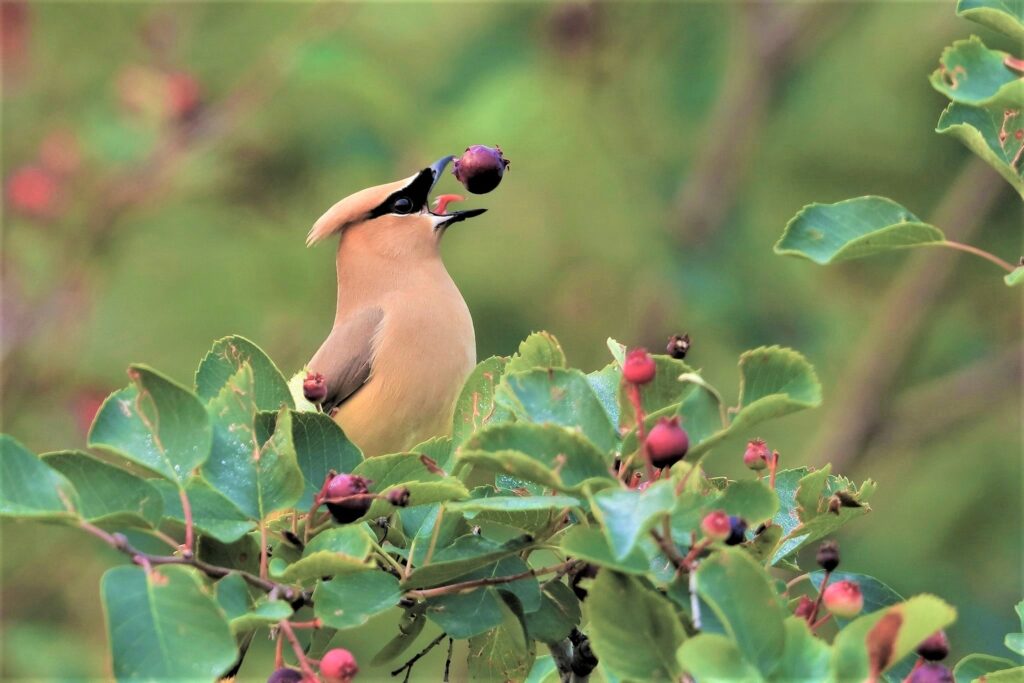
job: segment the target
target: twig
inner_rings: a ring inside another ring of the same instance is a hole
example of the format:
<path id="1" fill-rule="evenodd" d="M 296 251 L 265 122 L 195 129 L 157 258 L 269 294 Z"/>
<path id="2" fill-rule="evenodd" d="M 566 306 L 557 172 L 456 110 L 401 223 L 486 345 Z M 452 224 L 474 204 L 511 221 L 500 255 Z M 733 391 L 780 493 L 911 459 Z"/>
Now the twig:
<path id="1" fill-rule="evenodd" d="M 411 671 L 416 662 L 427 654 L 448 635 L 443 632 L 422 650 L 406 662 L 400 667 L 390 672 L 390 676 L 396 676 L 405 671 L 406 675 L 403 681 L 408 681 L 411 674 Z"/>
<path id="2" fill-rule="evenodd" d="M 813 623 L 820 609 L 820 607 L 823 601 L 823 595 L 831 576 L 831 572 L 826 569 L 821 585 L 818 590 L 818 596 L 807 619 L 808 623 Z"/>
<path id="3" fill-rule="evenodd" d="M 650 533 L 655 540 L 659 547 L 667 557 L 678 570 L 685 570 L 687 566 L 682 555 L 680 555 L 673 542 L 670 537 L 663 537 L 652 529 Z"/>
<path id="4" fill-rule="evenodd" d="M 557 643 L 549 643 L 548 647 L 552 655 L 553 660 L 559 673 L 561 683 L 568 683 L 573 675 L 572 668 L 572 663 L 573 645 L 569 638 L 567 638 Z"/>
<path id="5" fill-rule="evenodd" d="M 445 664 L 443 682 L 445 683 L 449 683 L 450 667 L 453 655 L 454 638 L 449 637 L 448 648 Z"/>
<path id="6" fill-rule="evenodd" d="M 427 552 L 424 559 L 423 565 L 427 565 L 431 562 L 439 537 L 443 517 L 445 509 L 443 505 L 438 507 L 438 511 Z M 408 566 L 412 566 L 412 557 L 410 553 L 410 562 Z"/>
<path id="7" fill-rule="evenodd" d="M 300 667 L 306 677 L 311 681 L 315 681 L 319 680 L 316 674 L 313 670 L 306 655 L 291 626 L 287 620 L 283 620 L 277 623 L 281 631 L 289 641 L 296 656 Z"/>
<path id="8" fill-rule="evenodd" d="M 481 578 L 433 588 L 416 590 L 411 590 L 406 593 L 406 597 L 424 599 L 461 592 L 491 585 L 498 585 L 515 581 L 530 577 L 534 577 L 560 571 L 575 564 L 577 560 L 569 560 L 560 564 L 537 569 L 532 569 L 516 574 L 506 576 Z"/>
<path id="9" fill-rule="evenodd" d="M 194 548 L 194 529 L 192 511 L 188 496 L 183 486 L 179 486 L 179 496 L 182 507 L 185 529 L 185 539 L 184 548 L 186 553 L 192 553 Z"/>
<path id="10" fill-rule="evenodd" d="M 1008 272 L 1012 272 L 1016 269 L 1009 263 L 989 252 L 974 246 L 950 240 L 945 240 L 941 242 L 934 243 L 935 246 L 944 246 L 958 250 L 978 256 L 991 262 Z"/>

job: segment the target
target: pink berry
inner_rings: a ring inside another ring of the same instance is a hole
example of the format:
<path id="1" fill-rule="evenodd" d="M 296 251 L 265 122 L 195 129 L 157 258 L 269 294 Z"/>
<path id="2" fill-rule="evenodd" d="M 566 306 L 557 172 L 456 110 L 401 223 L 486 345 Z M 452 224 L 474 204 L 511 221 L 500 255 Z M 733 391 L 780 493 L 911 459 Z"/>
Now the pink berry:
<path id="1" fill-rule="evenodd" d="M 179 120 L 187 120 L 198 112 L 201 102 L 201 91 L 199 83 L 195 77 L 186 72 L 176 72 L 167 75 L 165 83 L 167 90 L 167 100 L 168 108 L 172 116 Z"/>
<path id="2" fill-rule="evenodd" d="M 723 541 L 727 539 L 731 532 L 731 525 L 729 515 L 719 509 L 706 515 L 701 522 L 701 530 L 707 538 L 717 541 Z"/>
<path id="3" fill-rule="evenodd" d="M 814 601 L 806 596 L 801 596 L 797 605 L 794 611 L 795 616 L 808 620 L 811 616 L 814 610 Z"/>
<path id="4" fill-rule="evenodd" d="M 348 650 L 341 648 L 334 648 L 325 653 L 320 661 L 320 672 L 327 683 L 350 683 L 359 671 L 355 657 Z"/>
<path id="5" fill-rule="evenodd" d="M 324 376 L 319 373 L 308 372 L 303 384 L 303 393 L 306 399 L 312 403 L 320 405 L 326 397 L 327 393 L 327 389 Z"/>
<path id="6" fill-rule="evenodd" d="M 913 670 L 906 680 L 907 683 L 954 683 L 954 677 L 948 668 L 940 664 L 932 662 L 923 665 Z"/>
<path id="7" fill-rule="evenodd" d="M 661 418 L 646 437 L 646 449 L 652 464 L 658 468 L 670 467 L 684 457 L 689 447 L 689 441 L 687 433 L 680 425 L 679 417 Z"/>
<path id="8" fill-rule="evenodd" d="M 752 470 L 761 470 L 766 468 L 770 454 L 765 442 L 759 438 L 748 442 L 743 458 L 745 465 Z"/>
<path id="9" fill-rule="evenodd" d="M 340 524 L 346 524 L 361 518 L 369 509 L 372 503 L 372 496 L 368 495 L 369 480 L 357 475 L 345 474 L 337 474 L 327 485 L 325 502 L 335 520 Z"/>
<path id="10" fill-rule="evenodd" d="M 645 348 L 634 348 L 627 353 L 623 367 L 623 375 L 626 381 L 630 383 L 639 385 L 648 383 L 654 379 L 656 372 L 656 363 Z"/>
<path id="11" fill-rule="evenodd" d="M 849 580 L 841 580 L 827 585 L 823 593 L 823 603 L 829 612 L 838 617 L 851 618 L 859 614 L 863 609 L 864 602 L 861 590 L 857 583 Z"/>
<path id="12" fill-rule="evenodd" d="M 37 166 L 23 166 L 10 176 L 7 183 L 7 196 L 12 208 L 24 214 L 39 217 L 45 217 L 53 214 L 56 207 L 58 191 L 58 184 L 56 179 L 49 171 Z"/>
<path id="13" fill-rule="evenodd" d="M 936 661 L 944 659 L 949 654 L 949 641 L 944 631 L 941 630 L 936 632 L 921 642 L 916 649 L 917 654 L 927 660 Z"/>
<path id="14" fill-rule="evenodd" d="M 467 148 L 463 155 L 456 160 L 453 167 L 453 173 L 468 191 L 475 194 L 484 194 L 490 192 L 498 186 L 509 163 L 503 156 L 501 149 L 497 146 L 492 148 L 482 145 L 474 145 Z"/>

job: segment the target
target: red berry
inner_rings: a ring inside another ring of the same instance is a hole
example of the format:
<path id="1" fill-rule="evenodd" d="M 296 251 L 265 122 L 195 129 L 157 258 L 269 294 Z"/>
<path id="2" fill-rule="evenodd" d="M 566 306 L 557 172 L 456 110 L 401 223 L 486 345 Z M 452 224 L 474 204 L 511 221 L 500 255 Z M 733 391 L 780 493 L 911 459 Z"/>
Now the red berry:
<path id="1" fill-rule="evenodd" d="M 168 108 L 172 116 L 179 120 L 187 120 L 197 112 L 201 103 L 201 91 L 199 83 L 195 77 L 186 72 L 176 72 L 167 75 L 166 81 Z"/>
<path id="2" fill-rule="evenodd" d="M 626 381 L 633 384 L 644 384 L 648 383 L 654 379 L 656 372 L 656 363 L 645 348 L 634 348 L 627 353 L 623 367 L 623 375 Z"/>
<path id="3" fill-rule="evenodd" d="M 327 389 L 324 376 L 319 373 L 308 372 L 303 384 L 303 393 L 306 399 L 312 403 L 320 405 L 326 397 L 327 393 Z"/>
<path id="4" fill-rule="evenodd" d="M 686 431 L 680 426 L 678 417 L 661 418 L 646 437 L 646 449 L 652 464 L 658 468 L 670 467 L 684 457 L 689 447 L 689 440 Z"/>
<path id="5" fill-rule="evenodd" d="M 56 207 L 58 191 L 58 183 L 56 179 L 49 171 L 37 166 L 23 166 L 15 171 L 8 179 L 7 186 L 7 197 L 13 209 L 27 215 L 42 217 L 52 216 Z"/>
<path id="6" fill-rule="evenodd" d="M 743 458 L 745 465 L 752 470 L 761 470 L 767 467 L 768 461 L 770 454 L 765 442 L 759 438 L 748 442 Z"/>
<path id="7" fill-rule="evenodd" d="M 727 539 L 731 532 L 731 525 L 729 517 L 726 513 L 720 510 L 716 510 L 706 515 L 701 522 L 701 529 L 706 537 L 716 541 L 723 541 Z"/>
<path id="8" fill-rule="evenodd" d="M 843 580 L 828 584 L 823 593 L 823 603 L 829 612 L 838 617 L 851 618 L 857 615 L 862 611 L 864 602 L 862 593 L 858 583 L 848 580 Z"/>
<path id="9" fill-rule="evenodd" d="M 916 649 L 917 654 L 927 660 L 936 661 L 944 659 L 949 654 L 949 644 L 948 639 L 944 631 L 940 630 L 930 636 L 920 643 Z"/>
<path id="10" fill-rule="evenodd" d="M 795 616 L 808 620 L 811 616 L 814 610 L 814 601 L 806 596 L 801 596 L 797 605 L 794 611 Z"/>
<path id="11" fill-rule="evenodd" d="M 348 650 L 341 648 L 334 648 L 325 653 L 320 661 L 320 672 L 327 683 L 350 683 L 359 671 L 355 657 Z"/>
<path id="12" fill-rule="evenodd" d="M 484 194 L 490 192 L 498 186 L 509 163 L 503 156 L 501 149 L 497 145 L 493 148 L 482 145 L 474 145 L 467 148 L 463 155 L 456 160 L 453 167 L 453 173 L 469 192 L 476 194 Z"/>
<path id="13" fill-rule="evenodd" d="M 372 496 L 368 495 L 369 480 L 357 475 L 345 474 L 338 474 L 327 485 L 325 501 L 328 508 L 335 520 L 340 524 L 350 523 L 362 517 L 369 509 L 372 503 Z"/>
<path id="14" fill-rule="evenodd" d="M 954 683 L 954 677 L 948 668 L 938 663 L 927 663 L 913 670 L 906 680 L 907 683 Z"/>

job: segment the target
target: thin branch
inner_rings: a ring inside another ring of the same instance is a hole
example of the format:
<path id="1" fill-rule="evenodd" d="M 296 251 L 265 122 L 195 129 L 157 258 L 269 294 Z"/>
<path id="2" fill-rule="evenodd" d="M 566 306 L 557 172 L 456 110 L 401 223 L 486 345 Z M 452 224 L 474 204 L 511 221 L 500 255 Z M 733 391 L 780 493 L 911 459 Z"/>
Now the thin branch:
<path id="1" fill-rule="evenodd" d="M 311 681 L 318 681 L 319 679 L 313 670 L 307 657 L 291 626 L 287 620 L 283 620 L 277 623 L 281 631 L 290 643 L 296 656 L 299 665 L 307 679 Z"/>
<path id="2" fill-rule="evenodd" d="M 940 301 L 958 260 L 953 253 L 927 250 L 913 256 L 893 284 L 876 298 L 883 303 L 866 325 L 859 341 L 854 344 L 852 358 L 844 359 L 845 372 L 836 385 L 842 392 L 829 400 L 832 408 L 821 423 L 818 436 L 809 448 L 807 461 L 819 465 L 830 461 L 836 471 L 842 471 L 865 450 L 883 415 L 887 413 L 898 373 L 917 341 L 933 305 Z M 1006 184 L 981 159 L 971 159 L 948 190 L 930 222 L 943 227 L 952 239 L 964 240 L 977 231 L 1006 189 Z"/>
<path id="3" fill-rule="evenodd" d="M 577 560 L 569 560 L 560 564 L 537 569 L 532 569 L 516 574 L 506 576 L 481 578 L 433 588 L 417 590 L 411 590 L 406 593 L 407 597 L 423 599 L 462 592 L 486 586 L 503 584 L 527 578 L 558 572 L 568 568 L 575 564 Z"/>
<path id="4" fill-rule="evenodd" d="M 1008 272 L 1012 272 L 1015 268 L 1008 262 L 980 248 L 954 241 L 948 240 L 943 240 L 945 241 L 934 243 L 937 246 L 942 246 L 958 250 L 978 256 L 991 262 Z"/>
<path id="5" fill-rule="evenodd" d="M 415 663 L 427 654 L 443 640 L 448 635 L 443 632 L 422 650 L 406 662 L 400 667 L 390 672 L 390 676 L 396 676 L 405 670 L 406 674 L 404 681 L 408 681 L 411 674 L 411 670 Z"/>

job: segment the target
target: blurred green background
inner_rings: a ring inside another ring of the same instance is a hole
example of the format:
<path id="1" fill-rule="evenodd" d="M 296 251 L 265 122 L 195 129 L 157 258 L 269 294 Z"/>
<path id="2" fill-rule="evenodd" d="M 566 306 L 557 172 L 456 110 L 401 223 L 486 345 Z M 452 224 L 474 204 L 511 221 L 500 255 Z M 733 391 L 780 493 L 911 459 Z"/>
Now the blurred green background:
<path id="1" fill-rule="evenodd" d="M 127 363 L 143 361 L 186 383 L 213 339 L 237 332 L 258 342 L 289 375 L 306 362 L 330 328 L 335 298 L 332 248 L 305 249 L 307 228 L 335 200 L 364 187 L 405 177 L 441 156 L 477 143 L 502 145 L 512 169 L 495 193 L 466 202 L 491 211 L 445 236 L 444 257 L 475 318 L 479 357 L 510 353 L 529 331 L 546 328 L 561 340 L 573 364 L 591 370 L 607 362 L 606 337 L 660 350 L 671 333 L 690 332 L 693 362 L 735 402 L 737 354 L 755 345 L 778 343 L 799 348 L 815 364 L 825 387 L 826 406 L 763 431 L 785 466 L 830 462 L 852 477 L 878 479 L 874 513 L 842 533 L 843 569 L 874 574 L 904 594 L 931 591 L 951 600 L 961 615 L 950 634 L 956 656 L 976 649 L 999 655 L 1022 589 L 1021 299 L 990 263 L 958 254 L 897 254 L 826 268 L 772 254 L 771 246 L 801 205 L 867 194 L 887 195 L 965 239 L 1014 262 L 1021 250 L 1021 204 L 957 142 L 932 133 L 946 100 L 926 83 L 943 47 L 974 32 L 1003 50 L 1007 41 L 955 16 L 953 2 L 830 4 L 593 3 L 589 4 L 3 3 L 3 428 L 37 452 L 84 445 L 87 422 L 103 396 L 124 384 Z M 92 679 L 110 674 L 97 580 L 119 557 L 78 533 L 51 526 L 3 523 L 3 678 Z M 365 663 L 392 631 L 387 617 L 343 640 Z M 739 442 L 719 447 L 706 465 L 715 474 L 743 475 Z M 244 672 L 256 680 L 269 672 L 270 650 L 261 640 Z M 416 667 L 414 679 L 439 680 L 442 647 Z M 386 670 L 367 670 L 363 680 L 386 679 Z M 438 191 L 461 190 L 449 177 Z"/>

